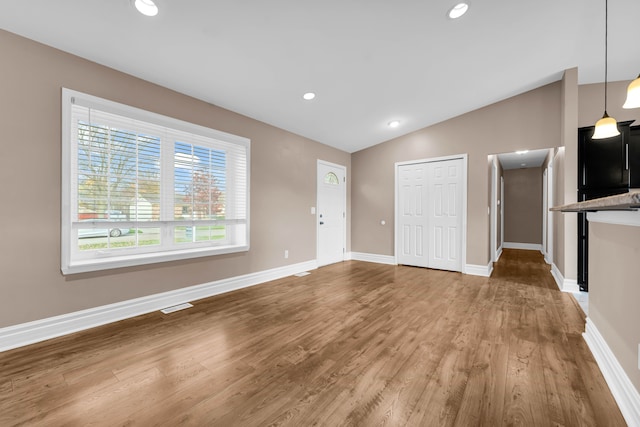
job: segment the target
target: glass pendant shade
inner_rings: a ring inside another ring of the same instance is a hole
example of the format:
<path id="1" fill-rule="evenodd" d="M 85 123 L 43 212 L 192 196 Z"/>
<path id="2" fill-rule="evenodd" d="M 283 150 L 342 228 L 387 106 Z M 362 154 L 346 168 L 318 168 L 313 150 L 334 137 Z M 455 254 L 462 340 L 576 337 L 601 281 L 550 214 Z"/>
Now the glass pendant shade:
<path id="1" fill-rule="evenodd" d="M 636 108 L 640 108 L 640 75 L 629 84 L 627 91 L 627 97 L 625 102 L 623 108 L 627 109 Z"/>
<path id="2" fill-rule="evenodd" d="M 158 15 L 158 8 L 155 3 L 151 0 L 135 0 L 134 5 L 139 12 L 146 16 L 150 16 L 150 17 Z"/>
<path id="3" fill-rule="evenodd" d="M 595 130 L 592 139 L 603 139 L 613 137 L 619 135 L 620 133 L 618 129 L 616 120 L 608 116 L 606 110 L 602 118 L 595 123 Z"/>

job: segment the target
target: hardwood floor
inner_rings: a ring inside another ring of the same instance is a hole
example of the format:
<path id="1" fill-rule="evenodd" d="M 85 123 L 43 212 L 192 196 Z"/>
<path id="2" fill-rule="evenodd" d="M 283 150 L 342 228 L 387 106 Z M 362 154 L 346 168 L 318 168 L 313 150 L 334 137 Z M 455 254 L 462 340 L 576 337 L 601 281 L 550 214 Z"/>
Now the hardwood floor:
<path id="1" fill-rule="evenodd" d="M 534 426 L 621 426 L 626 425 L 596 364 L 582 338 L 585 317 L 572 296 L 558 291 L 540 255 L 527 251 L 505 250 L 492 279 L 442 271 L 350 261 L 318 269 L 303 278 L 293 277 L 194 302 L 194 308 L 166 315 L 158 312 L 0 354 L 0 426 L 27 425 L 79 425 L 309 426 L 378 426 L 488 426 L 511 425 Z"/>
<path id="2" fill-rule="evenodd" d="M 558 287 L 550 272 L 550 266 L 544 262 L 544 257 L 540 252 L 533 250 L 504 249 L 498 263 L 494 263 L 494 270 L 491 277 L 494 279 L 499 279 L 534 286 L 545 288 L 551 290 L 557 291 Z"/>

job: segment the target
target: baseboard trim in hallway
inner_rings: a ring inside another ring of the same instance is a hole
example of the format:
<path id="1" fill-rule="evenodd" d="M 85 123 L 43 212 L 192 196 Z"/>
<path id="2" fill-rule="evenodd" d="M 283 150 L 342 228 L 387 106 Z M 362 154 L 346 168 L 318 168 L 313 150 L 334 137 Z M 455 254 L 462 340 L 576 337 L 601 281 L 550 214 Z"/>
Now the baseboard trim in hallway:
<path id="1" fill-rule="evenodd" d="M 562 274 L 556 265 L 553 262 L 551 265 L 551 273 L 559 289 L 564 292 L 568 292 L 572 293 L 576 292 L 580 292 L 580 288 L 575 279 L 568 279 L 564 278 Z"/>
<path id="2" fill-rule="evenodd" d="M 532 250 L 534 250 L 542 252 L 542 245 L 540 244 L 523 243 L 513 242 L 504 242 L 503 244 L 503 248 L 508 249 Z"/>

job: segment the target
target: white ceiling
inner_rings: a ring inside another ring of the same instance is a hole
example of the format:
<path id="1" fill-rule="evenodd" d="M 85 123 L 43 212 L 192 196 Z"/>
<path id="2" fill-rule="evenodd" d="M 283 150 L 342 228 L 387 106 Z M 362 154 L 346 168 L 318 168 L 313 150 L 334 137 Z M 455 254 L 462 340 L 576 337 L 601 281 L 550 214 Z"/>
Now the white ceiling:
<path id="1" fill-rule="evenodd" d="M 578 66 L 580 84 L 604 81 L 604 0 L 469 0 L 470 11 L 458 21 L 449 20 L 445 15 L 457 0 L 320 0 L 156 0 L 161 12 L 152 19 L 137 13 L 129 0 L 0 0 L 0 27 L 7 30 L 346 151 L 353 152 L 560 79 L 564 69 Z M 640 71 L 640 0 L 611 0 L 609 6 L 609 80 L 632 80 Z M 303 92 L 316 91 L 317 99 L 307 102 L 302 100 Z M 399 127 L 391 130 L 386 123 L 395 119 L 402 121 Z"/>
<path id="2" fill-rule="evenodd" d="M 505 170 L 523 168 L 532 168 L 541 166 L 549 153 L 550 149 L 541 149 L 539 150 L 533 150 L 525 152 L 518 152 L 498 154 L 497 156 L 503 169 Z"/>

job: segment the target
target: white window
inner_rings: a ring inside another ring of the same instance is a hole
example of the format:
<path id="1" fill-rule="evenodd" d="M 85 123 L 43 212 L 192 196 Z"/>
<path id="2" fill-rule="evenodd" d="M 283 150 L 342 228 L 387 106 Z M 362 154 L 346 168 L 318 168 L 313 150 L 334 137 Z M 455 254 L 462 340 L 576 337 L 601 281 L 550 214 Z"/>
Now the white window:
<path id="1" fill-rule="evenodd" d="M 324 178 L 324 183 L 326 184 L 335 185 L 339 185 L 339 180 L 336 174 L 332 172 L 330 172 L 326 174 Z"/>
<path id="2" fill-rule="evenodd" d="M 249 250 L 249 173 L 250 143 L 247 139 L 66 89 L 62 89 L 62 102 L 62 251 L 61 270 L 67 274 Z"/>

